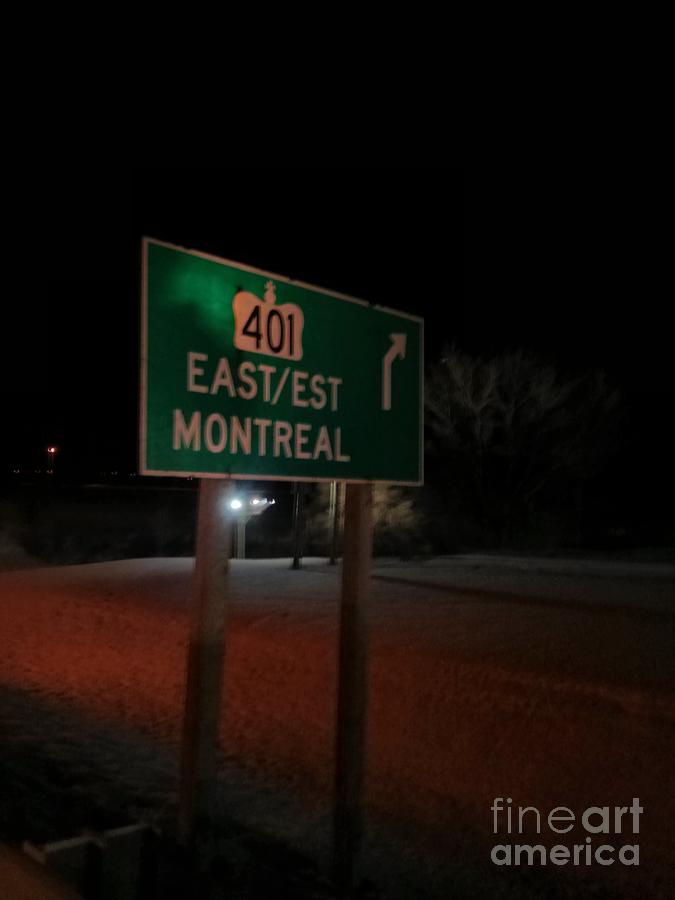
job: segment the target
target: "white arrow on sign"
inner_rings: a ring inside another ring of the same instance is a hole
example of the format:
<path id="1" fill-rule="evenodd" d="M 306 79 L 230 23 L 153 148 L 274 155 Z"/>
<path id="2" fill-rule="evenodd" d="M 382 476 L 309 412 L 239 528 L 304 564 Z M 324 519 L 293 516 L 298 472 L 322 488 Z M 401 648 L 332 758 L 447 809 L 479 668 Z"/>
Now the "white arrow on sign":
<path id="1" fill-rule="evenodd" d="M 392 345 L 383 358 L 382 367 L 382 410 L 391 410 L 391 369 L 393 361 L 398 358 L 405 359 L 406 343 L 406 334 L 390 334 Z"/>

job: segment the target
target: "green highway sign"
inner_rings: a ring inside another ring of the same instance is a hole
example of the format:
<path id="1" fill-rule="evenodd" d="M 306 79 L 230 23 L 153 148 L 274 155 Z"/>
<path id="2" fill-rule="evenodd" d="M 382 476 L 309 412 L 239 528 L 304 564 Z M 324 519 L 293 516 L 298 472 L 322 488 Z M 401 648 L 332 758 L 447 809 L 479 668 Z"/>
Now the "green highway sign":
<path id="1" fill-rule="evenodd" d="M 261 479 L 376 481 L 403 484 L 422 484 L 423 320 L 249 267 L 145 238 L 143 244 L 140 452 L 140 474 Z"/>

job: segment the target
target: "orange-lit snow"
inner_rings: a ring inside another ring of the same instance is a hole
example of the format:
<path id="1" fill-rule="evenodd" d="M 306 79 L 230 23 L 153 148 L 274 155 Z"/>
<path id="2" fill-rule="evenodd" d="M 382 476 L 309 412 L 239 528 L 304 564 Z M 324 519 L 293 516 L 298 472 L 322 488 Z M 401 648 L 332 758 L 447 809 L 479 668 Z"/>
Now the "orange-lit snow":
<path id="1" fill-rule="evenodd" d="M 448 897 L 448 880 L 477 858 L 489 868 L 492 798 L 503 797 L 547 811 L 560 804 L 579 811 L 590 805 L 623 805 L 638 797 L 645 808 L 641 869 L 554 873 L 557 878 L 621 880 L 623 895 L 657 896 L 672 874 L 672 828 L 675 821 L 674 583 L 666 570 L 632 578 L 622 573 L 467 560 L 377 566 L 370 607 L 371 633 L 370 721 L 368 747 L 366 870 L 401 897 L 420 886 Z M 174 760 L 180 732 L 192 560 L 150 559 L 0 573 L 0 685 L 64 713 L 63 723 L 82 716 L 125 733 L 155 739 L 158 759 Z M 222 728 L 224 774 L 233 783 L 222 787 L 230 812 L 322 855 L 328 846 L 336 672 L 339 572 L 315 560 L 298 573 L 289 570 L 287 560 L 233 562 Z M 489 870 L 496 883 L 516 876 Z M 173 803 L 175 783 L 158 802 Z M 14 702 L 12 727 L 23 727 Z"/>

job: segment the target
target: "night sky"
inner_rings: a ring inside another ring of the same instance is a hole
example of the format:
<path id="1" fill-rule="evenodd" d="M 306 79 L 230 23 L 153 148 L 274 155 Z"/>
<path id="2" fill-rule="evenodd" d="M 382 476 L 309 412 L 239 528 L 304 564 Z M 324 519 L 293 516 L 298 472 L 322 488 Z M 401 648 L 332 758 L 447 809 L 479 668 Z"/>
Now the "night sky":
<path id="1" fill-rule="evenodd" d="M 30 214 L 22 220 L 21 251 L 9 265 L 15 269 L 24 324 L 4 331 L 2 398 L 6 424 L 1 461 L 3 470 L 44 462 L 44 446 L 58 443 L 61 464 L 69 470 L 136 469 L 141 236 L 148 235 L 424 316 L 427 363 L 436 358 L 445 342 L 482 355 L 522 346 L 573 374 L 602 367 L 624 396 L 629 415 L 627 468 L 643 466 L 646 456 L 670 454 L 670 419 L 675 403 L 671 337 L 665 291 L 656 274 L 665 243 L 649 219 L 653 199 L 646 183 L 619 181 L 617 172 L 589 173 L 558 166 L 488 172 L 433 168 L 121 168 L 101 167 L 48 170 L 30 194 Z"/>

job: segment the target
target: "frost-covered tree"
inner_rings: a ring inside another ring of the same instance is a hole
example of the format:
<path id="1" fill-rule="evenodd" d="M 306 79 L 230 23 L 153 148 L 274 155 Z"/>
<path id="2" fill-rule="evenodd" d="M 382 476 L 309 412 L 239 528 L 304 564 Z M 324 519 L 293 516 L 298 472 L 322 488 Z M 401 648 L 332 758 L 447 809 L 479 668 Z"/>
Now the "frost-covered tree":
<path id="1" fill-rule="evenodd" d="M 392 485 L 378 483 L 373 485 L 373 503 L 374 551 L 376 555 L 410 556 L 422 551 L 422 529 L 424 516 L 419 503 L 417 489 L 408 489 Z M 309 503 L 307 522 L 310 545 L 313 552 L 327 555 L 332 525 L 329 516 L 329 484 L 318 485 Z M 342 490 L 341 517 L 344 518 L 344 486 Z"/>

